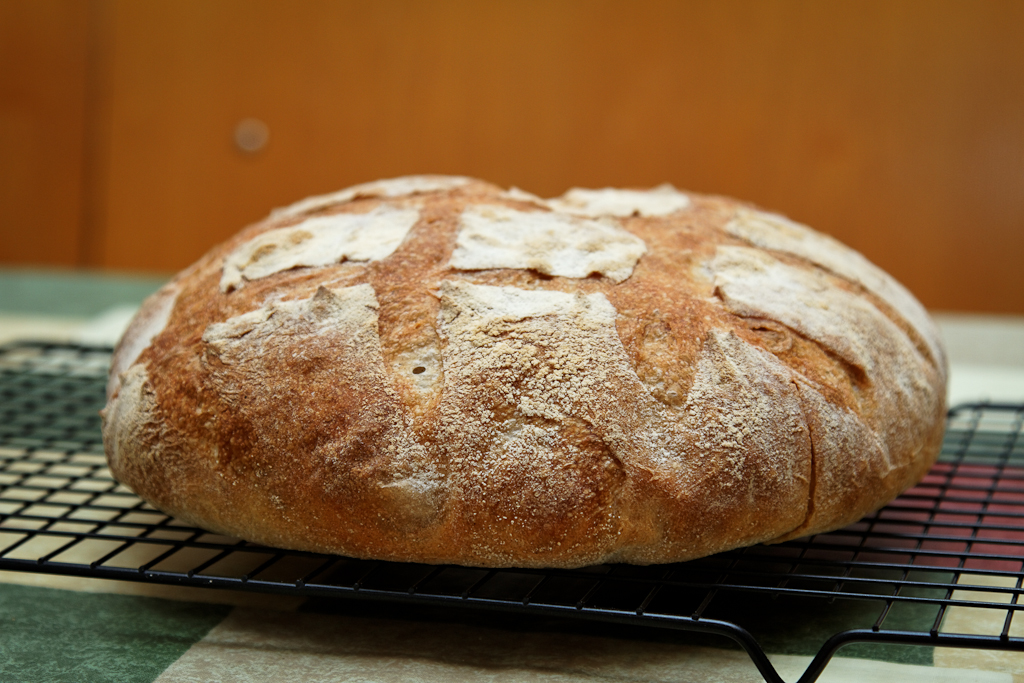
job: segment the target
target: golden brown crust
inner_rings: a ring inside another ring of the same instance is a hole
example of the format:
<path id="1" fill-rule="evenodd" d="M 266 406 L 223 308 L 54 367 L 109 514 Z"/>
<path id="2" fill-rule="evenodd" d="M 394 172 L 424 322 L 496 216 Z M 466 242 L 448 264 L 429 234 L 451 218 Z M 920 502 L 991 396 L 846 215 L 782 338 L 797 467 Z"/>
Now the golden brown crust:
<path id="1" fill-rule="evenodd" d="M 731 200 L 670 191 L 577 193 L 549 202 L 468 179 L 423 177 L 371 184 L 282 210 L 215 249 L 148 300 L 115 354 L 103 429 L 114 476 L 159 508 L 201 526 L 264 544 L 383 559 L 490 566 L 577 566 L 612 561 L 654 563 L 689 559 L 743 545 L 835 529 L 882 505 L 921 477 L 937 456 L 944 420 L 945 360 L 935 329 L 906 290 L 851 251 L 805 228 Z"/>

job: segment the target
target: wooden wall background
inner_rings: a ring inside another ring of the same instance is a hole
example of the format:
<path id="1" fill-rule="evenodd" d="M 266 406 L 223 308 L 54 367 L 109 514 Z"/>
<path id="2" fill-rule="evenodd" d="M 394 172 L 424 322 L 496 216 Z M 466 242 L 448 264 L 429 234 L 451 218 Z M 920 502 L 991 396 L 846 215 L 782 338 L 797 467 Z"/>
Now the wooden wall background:
<path id="1" fill-rule="evenodd" d="M 572 186 L 648 186 L 668 181 L 681 188 L 743 197 L 833 234 L 897 276 L 932 309 L 1024 312 L 1024 2 L 987 0 L 770 1 L 540 0 L 407 2 L 223 0 L 152 2 L 105 0 L 3 0 L 0 4 L 0 262 L 171 272 L 278 204 L 372 179 L 422 172 L 468 174 L 552 197 Z M 257 153 L 244 153 L 233 143 L 235 126 L 249 116 L 267 123 L 269 143 Z"/>

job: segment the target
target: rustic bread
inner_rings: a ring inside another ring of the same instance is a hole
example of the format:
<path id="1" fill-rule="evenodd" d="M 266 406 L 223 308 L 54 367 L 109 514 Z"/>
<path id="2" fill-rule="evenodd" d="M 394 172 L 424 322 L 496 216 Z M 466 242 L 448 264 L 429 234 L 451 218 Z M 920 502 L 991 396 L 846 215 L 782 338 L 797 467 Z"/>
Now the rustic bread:
<path id="1" fill-rule="evenodd" d="M 655 563 L 684 560 L 759 542 L 774 542 L 841 527 L 878 508 L 918 480 L 934 461 L 944 428 L 946 363 L 938 333 L 922 307 L 902 286 L 849 248 L 794 222 L 729 199 L 682 193 L 668 186 L 646 191 L 574 190 L 552 201 L 467 178 L 422 176 L 371 183 L 281 209 L 215 249 L 148 299 L 115 351 L 104 418 L 105 446 L 113 475 L 159 509 L 204 528 L 273 546 L 380 559 L 483 566 L 572 567 L 606 562 Z"/>

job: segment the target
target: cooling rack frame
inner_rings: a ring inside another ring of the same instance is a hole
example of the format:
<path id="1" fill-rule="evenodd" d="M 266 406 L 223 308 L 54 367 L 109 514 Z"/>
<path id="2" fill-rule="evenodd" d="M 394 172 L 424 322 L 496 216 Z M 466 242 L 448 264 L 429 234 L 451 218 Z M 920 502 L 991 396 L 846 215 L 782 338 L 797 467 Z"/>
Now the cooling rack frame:
<path id="1" fill-rule="evenodd" d="M 691 562 L 647 567 L 612 565 L 574 570 L 493 570 L 382 562 L 268 548 L 211 534 L 167 517 L 112 480 L 103 456 L 99 420 L 110 350 L 73 345 L 25 342 L 0 347 L 0 570 L 8 570 L 329 598 L 366 600 L 648 627 L 726 637 L 744 649 L 767 682 L 782 683 L 763 646 L 739 618 L 715 618 L 716 600 L 784 604 L 797 599 L 829 611 L 835 605 L 877 603 L 879 613 L 871 624 L 840 630 L 824 639 L 799 682 L 813 683 L 839 648 L 855 643 L 914 645 L 1024 651 L 1024 639 L 1010 633 L 1024 579 L 1024 404 L 969 404 L 951 409 L 941 459 L 921 483 L 881 510 L 844 529 L 772 546 L 754 546 Z M 999 633 L 953 633 L 942 629 L 947 611 L 966 607 L 1005 614 Z M 890 628 L 894 611 L 932 608 L 936 614 L 929 629 Z"/>

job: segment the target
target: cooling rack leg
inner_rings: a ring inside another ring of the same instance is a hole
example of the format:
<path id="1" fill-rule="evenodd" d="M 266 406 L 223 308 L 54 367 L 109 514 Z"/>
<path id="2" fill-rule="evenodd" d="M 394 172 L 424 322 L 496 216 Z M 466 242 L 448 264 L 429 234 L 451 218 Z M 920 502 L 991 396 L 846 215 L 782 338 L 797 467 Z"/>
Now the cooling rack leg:
<path id="1" fill-rule="evenodd" d="M 780 675 L 754 637 L 746 630 L 732 623 L 708 619 L 692 620 L 690 624 L 676 622 L 666 625 L 678 629 L 725 636 L 739 645 L 748 655 L 759 672 L 767 683 L 787 683 Z M 801 678 L 799 683 L 809 683 L 817 678 L 817 673 L 809 679 L 806 673 Z M 819 670 L 824 668 L 828 661 L 830 655 L 824 658 Z"/>

